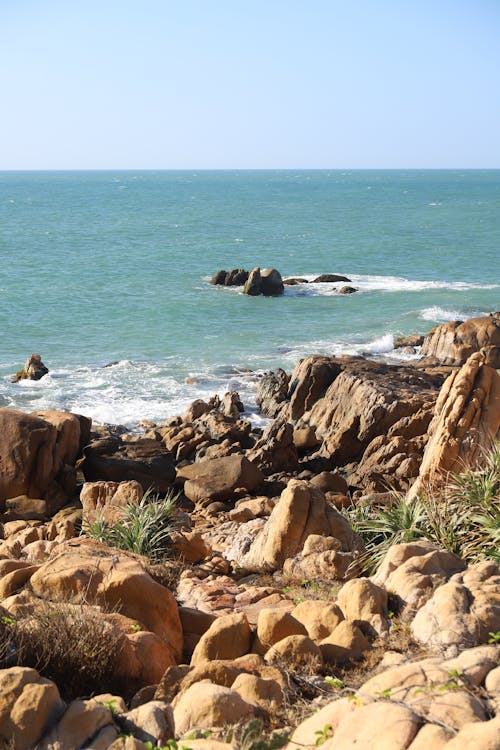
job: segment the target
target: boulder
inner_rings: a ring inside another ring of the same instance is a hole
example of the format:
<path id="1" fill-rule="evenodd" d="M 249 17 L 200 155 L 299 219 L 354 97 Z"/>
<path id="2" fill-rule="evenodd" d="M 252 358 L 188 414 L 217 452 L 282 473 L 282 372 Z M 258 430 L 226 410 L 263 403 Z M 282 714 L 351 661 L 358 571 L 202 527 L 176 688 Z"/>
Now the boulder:
<path id="1" fill-rule="evenodd" d="M 418 478 L 410 490 L 410 497 L 416 496 L 423 490 L 443 482 L 450 473 L 459 472 L 466 466 L 473 466 L 483 459 L 486 451 L 490 449 L 498 435 L 500 427 L 500 374 L 492 367 L 487 365 L 483 354 L 477 353 L 470 356 L 460 370 L 452 372 L 443 385 L 435 406 L 434 416 L 429 428 L 429 439 L 425 449 Z"/>
<path id="2" fill-rule="evenodd" d="M 339 288 L 338 293 L 344 295 L 349 295 L 357 292 L 359 290 L 349 285 L 346 285 Z"/>
<path id="3" fill-rule="evenodd" d="M 184 467 L 178 471 L 178 477 L 186 480 L 184 487 L 184 492 L 187 497 L 194 502 L 209 501 L 216 499 L 226 499 L 232 496 L 235 490 L 240 488 L 251 491 L 264 481 L 264 477 L 259 468 L 252 462 L 242 455 L 235 454 L 221 458 L 205 459 L 197 463 Z"/>
<path id="4" fill-rule="evenodd" d="M 500 368 L 500 315 L 495 315 L 470 319 L 464 322 L 460 321 L 452 321 L 433 328 L 424 338 L 421 353 L 423 357 L 430 357 L 443 364 L 457 366 L 463 365 L 471 355 L 482 350 L 487 364 L 496 369 Z"/>
<path id="5" fill-rule="evenodd" d="M 313 748 L 323 745 L 324 740 L 328 739 L 328 736 L 334 737 L 337 730 L 342 721 L 350 714 L 358 710 L 358 707 L 355 702 L 346 698 L 341 698 L 327 704 L 302 721 L 295 729 L 287 746 L 287 750 L 302 750 L 305 748 Z"/>
<path id="6" fill-rule="evenodd" d="M 352 623 L 345 620 L 340 622 L 328 637 L 320 642 L 319 646 L 324 663 L 336 665 L 343 664 L 352 660 L 360 659 L 362 655 L 370 646 L 369 642 L 358 627 Z"/>
<path id="7" fill-rule="evenodd" d="M 143 496 L 143 489 L 140 483 L 134 480 L 120 482 L 111 482 L 105 481 L 84 483 L 79 497 L 83 507 L 83 523 L 93 523 L 99 516 L 104 522 L 112 524 L 121 519 L 123 515 L 123 509 L 130 504 L 139 504 Z"/>
<path id="8" fill-rule="evenodd" d="M 335 510 L 327 506 L 324 494 L 319 490 L 300 480 L 291 480 L 273 510 L 268 520 L 251 545 L 247 554 L 243 556 L 241 565 L 249 570 L 275 570 L 283 566 L 285 560 L 292 557 L 302 550 L 307 539 L 311 534 L 328 535 L 336 538 L 342 550 L 349 551 L 362 548 L 361 539 L 354 533 L 346 520 Z"/>
<path id="9" fill-rule="evenodd" d="M 258 617 L 256 634 L 253 646 L 253 650 L 258 653 L 263 654 L 273 645 L 284 638 L 293 635 L 308 635 L 307 630 L 304 625 L 287 612 L 282 609 L 275 609 L 265 608 L 260 610 Z"/>
<path id="10" fill-rule="evenodd" d="M 66 750 L 66 748 L 79 748 L 85 746 L 104 728 L 113 724 L 113 718 L 109 708 L 93 700 L 83 700 L 77 699 L 70 704 L 57 724 L 41 741 L 37 746 L 37 750 Z"/>
<path id="11" fill-rule="evenodd" d="M 471 748 L 476 748 L 482 750 L 498 750 L 499 746 L 500 726 L 500 715 L 487 721 L 483 721 L 465 724 L 461 727 L 458 733 L 444 746 L 444 750 L 471 750 Z"/>
<path id="12" fill-rule="evenodd" d="M 337 597 L 337 604 L 341 609 L 346 619 L 351 621 L 362 620 L 370 622 L 373 617 L 377 615 L 384 617 L 387 615 L 387 593 L 385 589 L 375 584 L 367 578 L 355 578 L 345 583 L 339 591 Z"/>
<path id="13" fill-rule="evenodd" d="M 283 280 L 279 271 L 275 269 L 263 269 L 261 272 L 261 290 L 263 295 L 268 296 L 277 296 L 283 294 L 284 290 Z"/>
<path id="14" fill-rule="evenodd" d="M 281 418 L 274 420 L 266 427 L 262 436 L 248 453 L 248 458 L 256 464 L 264 474 L 268 475 L 283 471 L 291 472 L 298 470 L 298 456 L 294 441 L 294 433 L 293 426 Z"/>
<path id="15" fill-rule="evenodd" d="M 320 668 L 322 661 L 322 654 L 320 648 L 307 635 L 290 635 L 273 644 L 263 656 L 267 664 L 277 664 L 281 666 L 285 666 L 289 669 L 295 669 L 307 667 L 315 671 Z"/>
<path id="16" fill-rule="evenodd" d="M 182 650 L 182 630 L 176 602 L 171 592 L 166 588 L 152 579 L 137 560 L 117 551 L 87 540 L 69 542 L 60 548 L 62 552 L 42 565 L 31 577 L 29 587 L 36 597 L 54 602 L 97 604 L 109 608 L 119 608 L 121 613 L 143 624 L 144 628 L 156 634 L 170 649 L 172 662 L 180 658 Z"/>
<path id="17" fill-rule="evenodd" d="M 27 360 L 22 369 L 15 374 L 13 378 L 13 382 L 17 382 L 24 379 L 35 380 L 39 380 L 50 371 L 43 363 L 40 354 L 32 354 Z"/>
<path id="18" fill-rule="evenodd" d="M 421 720 L 419 716 L 407 707 L 389 702 L 374 702 L 359 707 L 354 711 L 346 715 L 338 726 L 333 737 L 322 744 L 323 750 L 358 750 L 364 748 L 371 750 L 406 750 L 416 735 L 421 725 Z"/>
<path id="19" fill-rule="evenodd" d="M 49 680 L 40 677 L 36 670 L 23 667 L 13 667 L 9 669 L 0 670 L 0 742 L 5 743 L 5 747 L 14 747 L 18 750 L 27 750 L 37 743 L 50 725 L 60 717 L 66 707 L 61 699 L 57 686 Z"/>
<path id="20" fill-rule="evenodd" d="M 241 697 L 248 703 L 268 712 L 276 711 L 283 703 L 284 699 L 284 695 L 282 687 L 276 680 L 261 678 L 256 675 L 244 673 L 238 676 L 232 685 L 232 689 L 240 694 Z"/>
<path id="21" fill-rule="evenodd" d="M 247 654 L 251 649 L 251 633 L 249 624 L 246 615 L 239 613 L 218 617 L 201 637 L 194 650 L 191 660 L 191 665 L 199 665 L 215 659 L 232 659 Z"/>
<path id="22" fill-rule="evenodd" d="M 207 681 L 202 681 L 194 684 L 175 700 L 173 704 L 175 727 L 177 736 L 181 736 L 194 729 L 209 729 L 227 727 L 241 722 L 244 723 L 259 713 L 258 709 L 244 700 L 239 693 L 229 688 L 213 684 Z"/>
<path id="23" fill-rule="evenodd" d="M 310 283 L 329 283 L 344 282 L 348 282 L 352 281 L 348 277 L 336 274 L 322 274 L 316 278 Z"/>
<path id="24" fill-rule="evenodd" d="M 294 423 L 318 401 L 325 393 L 330 385 L 341 372 L 341 365 L 333 358 L 319 355 L 315 355 L 299 361 L 295 367 L 290 378 L 290 382 L 288 394 L 289 404 L 289 419 Z"/>
<path id="25" fill-rule="evenodd" d="M 259 296 L 262 292 L 262 281 L 260 269 L 259 267 L 255 267 L 249 274 L 249 276 L 244 286 L 243 293 L 252 296 Z"/>
<path id="26" fill-rule="evenodd" d="M 224 282 L 224 286 L 243 286 L 247 280 L 249 275 L 249 272 L 243 269 L 231 269 L 226 275 Z"/>
<path id="27" fill-rule="evenodd" d="M 292 616 L 306 627 L 309 637 L 317 643 L 329 637 L 330 635 L 344 618 L 344 616 L 340 608 L 336 603 L 328 602 L 321 600 L 306 600 L 298 604 L 292 611 Z"/>
<path id="28" fill-rule="evenodd" d="M 438 588 L 424 606 L 419 609 L 411 625 L 412 634 L 415 639 L 429 647 L 441 649 L 446 655 L 455 656 L 464 648 L 468 648 L 487 642 L 491 634 L 500 631 L 500 567 L 492 561 L 485 561 L 471 566 L 462 573 L 455 574 L 449 581 Z"/>
<path id="29" fill-rule="evenodd" d="M 120 482 L 134 480 L 138 481 L 146 492 L 148 488 L 161 493 L 166 492 L 170 489 L 175 478 L 175 468 L 172 454 L 157 441 L 149 438 L 144 438 L 131 442 L 125 442 L 119 437 L 109 437 L 93 442 L 84 449 L 84 458 L 80 467 L 87 481 L 93 482 L 100 481 Z"/>
<path id="30" fill-rule="evenodd" d="M 131 734 L 138 739 L 146 743 L 148 742 L 155 746 L 162 746 L 170 739 L 174 739 L 174 718 L 171 706 L 167 703 L 157 700 L 152 700 L 116 717 L 117 721 L 123 733 Z"/>
<path id="31" fill-rule="evenodd" d="M 55 499 L 65 501 L 75 486 L 74 461 L 78 452 L 80 423 L 76 415 L 66 414 L 62 417 L 58 428 L 48 420 L 11 409 L 0 409 L 0 460 L 2 468 L 0 475 L 0 506 L 4 506 L 6 499 L 18 497 L 22 495 L 37 499 Z M 70 423 L 72 428 L 66 428 Z"/>

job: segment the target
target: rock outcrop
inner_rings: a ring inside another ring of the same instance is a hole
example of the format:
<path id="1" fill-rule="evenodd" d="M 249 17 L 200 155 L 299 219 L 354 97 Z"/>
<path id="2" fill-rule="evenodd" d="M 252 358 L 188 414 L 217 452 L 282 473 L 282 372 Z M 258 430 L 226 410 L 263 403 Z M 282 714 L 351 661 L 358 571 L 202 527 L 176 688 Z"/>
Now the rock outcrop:
<path id="1" fill-rule="evenodd" d="M 478 352 L 470 356 L 466 363 L 460 369 L 452 372 L 443 385 L 436 403 L 433 418 L 429 428 L 429 439 L 427 443 L 420 468 L 418 478 L 411 488 L 410 496 L 414 497 L 421 491 L 443 482 L 449 473 L 459 472 L 466 467 L 472 467 L 485 456 L 496 440 L 500 427 L 500 373 L 486 363 L 484 354 Z"/>
<path id="2" fill-rule="evenodd" d="M 436 327 L 427 334 L 424 339 L 421 352 L 422 356 L 433 359 L 442 364 L 457 366 L 463 365 L 472 354 L 481 350 L 484 354 L 485 362 L 493 368 L 500 368 L 500 313 L 495 313 L 489 316 L 469 319 L 464 322 L 460 321 L 453 321 Z"/>
<path id="3" fill-rule="evenodd" d="M 194 502 L 209 502 L 215 499 L 223 500 L 232 496 L 237 488 L 251 491 L 264 481 L 264 476 L 256 464 L 239 454 L 219 458 L 207 459 L 178 470 L 178 477 L 186 480 L 184 486 L 184 492 L 187 497 Z"/>

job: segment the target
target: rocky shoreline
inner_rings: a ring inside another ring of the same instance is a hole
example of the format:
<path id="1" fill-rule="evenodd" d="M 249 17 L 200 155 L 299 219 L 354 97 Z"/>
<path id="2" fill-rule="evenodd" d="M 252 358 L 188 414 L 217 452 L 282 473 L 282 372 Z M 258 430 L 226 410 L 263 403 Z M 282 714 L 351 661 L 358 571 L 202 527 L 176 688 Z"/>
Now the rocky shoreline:
<path id="1" fill-rule="evenodd" d="M 139 436 L 95 425 L 86 416 L 52 411 L 31 414 L 0 408 L 0 596 L 0 741 L 6 748 L 143 750 L 148 747 L 266 750 L 277 747 L 418 750 L 500 747 L 500 618 L 499 509 L 500 467 L 495 462 L 486 509 L 491 512 L 491 544 L 476 536 L 466 541 L 468 517 L 448 545 L 445 536 L 471 500 L 449 492 L 450 479 L 467 469 L 477 488 L 480 469 L 498 438 L 500 426 L 500 314 L 437 326 L 425 338 L 401 340 L 400 347 L 421 347 L 419 361 L 391 365 L 356 357 L 311 356 L 299 361 L 291 374 L 279 369 L 261 378 L 257 404 L 270 421 L 263 431 L 242 418 L 244 407 L 237 393 L 193 402 L 184 414 L 159 424 L 147 423 Z M 400 508 L 415 521 L 397 530 L 370 569 L 377 538 L 362 519 L 387 519 L 389 511 Z M 162 533 L 160 556 L 152 545 L 131 550 L 115 532 L 137 530 L 146 538 L 145 516 L 149 512 L 148 544 Z M 422 530 L 423 496 L 432 502 L 434 536 Z M 41 358 L 34 354 L 25 367 L 43 373 Z M 485 515 L 476 529 L 487 529 Z"/>

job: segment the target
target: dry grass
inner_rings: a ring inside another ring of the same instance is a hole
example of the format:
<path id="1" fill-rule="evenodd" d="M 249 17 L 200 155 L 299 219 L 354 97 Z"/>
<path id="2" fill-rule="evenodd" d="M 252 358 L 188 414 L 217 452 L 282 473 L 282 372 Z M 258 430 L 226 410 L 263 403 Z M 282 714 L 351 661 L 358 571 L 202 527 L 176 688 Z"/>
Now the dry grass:
<path id="1" fill-rule="evenodd" d="M 96 610 L 86 605 L 79 606 L 44 602 L 31 616 L 17 620 L 8 616 L 1 617 L 0 638 L 0 654 L 3 664 L 31 667 L 37 670 L 42 676 L 55 682 L 65 700 L 106 692 L 112 692 L 118 688 L 118 668 L 121 649 L 121 638 Z"/>

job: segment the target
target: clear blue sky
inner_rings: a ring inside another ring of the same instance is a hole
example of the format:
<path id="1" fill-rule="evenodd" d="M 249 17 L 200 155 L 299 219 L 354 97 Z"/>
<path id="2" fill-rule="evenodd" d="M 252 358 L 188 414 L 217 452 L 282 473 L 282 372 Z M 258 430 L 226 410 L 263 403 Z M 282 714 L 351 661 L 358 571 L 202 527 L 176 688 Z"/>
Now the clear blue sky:
<path id="1" fill-rule="evenodd" d="M 0 0 L 0 169 L 187 168 L 500 168 L 500 0 Z"/>

